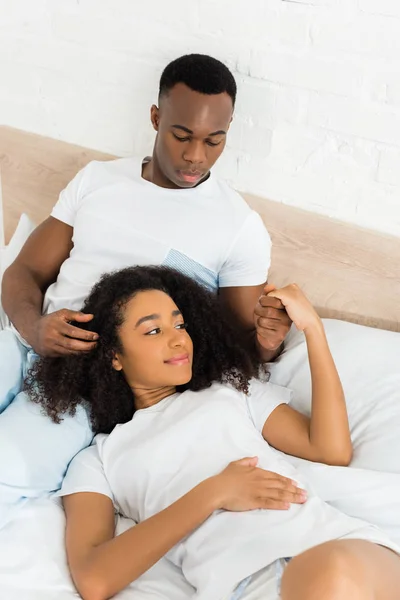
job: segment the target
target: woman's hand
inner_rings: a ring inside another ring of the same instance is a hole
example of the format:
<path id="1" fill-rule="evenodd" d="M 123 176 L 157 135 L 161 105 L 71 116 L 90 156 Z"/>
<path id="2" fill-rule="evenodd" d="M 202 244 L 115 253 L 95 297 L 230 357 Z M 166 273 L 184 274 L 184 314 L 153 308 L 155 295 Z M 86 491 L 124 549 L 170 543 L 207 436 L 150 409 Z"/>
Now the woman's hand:
<path id="1" fill-rule="evenodd" d="M 208 480 L 212 486 L 212 493 L 215 494 L 216 508 L 231 511 L 244 511 L 258 509 L 288 510 L 293 503 L 302 504 L 307 501 L 307 493 L 298 487 L 296 483 L 289 479 L 280 475 L 257 467 L 258 457 L 244 458 L 243 459 L 230 463 L 224 471 Z"/>
<path id="2" fill-rule="evenodd" d="M 264 425 L 263 435 L 270 445 L 281 451 L 307 460 L 339 466 L 348 466 L 352 460 L 353 451 L 346 405 L 343 389 L 334 361 L 331 354 L 322 321 L 309 301 L 297 285 L 293 284 L 277 290 L 265 289 L 269 296 L 279 299 L 298 329 L 304 331 L 310 368 L 312 389 L 311 418 L 306 417 L 287 405 L 281 405 L 272 413 Z"/>
<path id="3" fill-rule="evenodd" d="M 297 284 L 291 284 L 280 289 L 276 289 L 268 293 L 266 297 L 272 297 L 280 300 L 290 318 L 298 329 L 305 332 L 308 329 L 316 326 L 321 328 L 321 321 L 314 307 L 307 298 Z"/>

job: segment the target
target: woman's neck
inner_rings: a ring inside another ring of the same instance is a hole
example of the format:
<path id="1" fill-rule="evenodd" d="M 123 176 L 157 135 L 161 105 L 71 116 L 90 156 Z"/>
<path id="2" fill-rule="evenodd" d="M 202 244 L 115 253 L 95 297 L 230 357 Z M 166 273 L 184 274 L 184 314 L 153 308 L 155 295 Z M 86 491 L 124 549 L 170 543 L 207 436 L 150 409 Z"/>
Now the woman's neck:
<path id="1" fill-rule="evenodd" d="M 145 389 L 131 388 L 134 394 L 135 400 L 135 406 L 136 410 L 148 408 L 157 404 L 167 397 L 177 392 L 175 386 L 169 386 L 167 387 L 158 388 L 154 389 Z"/>

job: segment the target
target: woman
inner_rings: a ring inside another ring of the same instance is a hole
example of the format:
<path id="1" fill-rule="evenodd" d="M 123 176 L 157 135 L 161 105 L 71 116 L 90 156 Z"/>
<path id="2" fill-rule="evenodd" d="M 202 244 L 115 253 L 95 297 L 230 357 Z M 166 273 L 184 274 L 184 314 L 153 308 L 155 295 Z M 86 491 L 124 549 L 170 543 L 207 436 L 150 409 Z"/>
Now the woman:
<path id="1" fill-rule="evenodd" d="M 226 321 L 216 299 L 191 280 L 173 270 L 157 267 L 136 267 L 105 276 L 93 290 L 83 310 L 95 316 L 87 327 L 99 334 L 99 345 L 90 355 L 38 361 L 29 384 L 31 395 L 55 421 L 86 403 L 95 432 L 111 432 L 110 436 L 98 435 L 96 445 L 80 453 L 72 463 L 61 491 L 67 518 L 66 544 L 71 574 L 83 599 L 107 599 L 127 586 L 165 555 L 182 571 L 200 599 L 245 598 L 254 582 L 263 583 L 283 557 L 294 557 L 285 570 L 282 581 L 282 599 L 340 598 L 394 600 L 400 585 L 399 549 L 383 532 L 359 520 L 344 515 L 319 499 L 297 472 L 275 449 L 303 458 L 334 464 L 348 464 L 351 457 L 351 444 L 344 396 L 319 317 L 296 285 L 272 293 L 282 301 L 294 324 L 306 334 L 312 381 L 312 412 L 310 420 L 287 406 L 288 391 L 258 380 L 259 363 L 244 352 L 232 326 Z M 140 524 L 114 538 L 114 510 Z"/>

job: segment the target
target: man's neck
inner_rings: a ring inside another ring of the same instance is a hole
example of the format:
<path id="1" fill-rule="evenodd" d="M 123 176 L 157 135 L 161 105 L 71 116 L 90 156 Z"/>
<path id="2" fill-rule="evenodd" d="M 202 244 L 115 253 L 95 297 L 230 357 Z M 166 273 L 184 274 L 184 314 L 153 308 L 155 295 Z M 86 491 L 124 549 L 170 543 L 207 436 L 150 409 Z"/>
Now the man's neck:
<path id="1" fill-rule="evenodd" d="M 155 157 L 154 157 L 145 160 L 142 165 L 142 178 L 151 183 L 160 187 L 167 189 L 175 189 L 179 190 L 188 188 L 181 188 L 175 185 L 169 180 L 165 176 L 162 172 Z M 206 177 L 199 182 L 194 188 L 189 188 L 190 189 L 194 189 L 202 184 L 207 181 L 210 176 L 210 171 Z"/>
<path id="2" fill-rule="evenodd" d="M 142 169 L 142 175 L 143 179 L 160 187 L 168 189 L 179 189 L 170 181 L 166 178 L 159 167 L 157 162 L 153 157 L 149 161 L 143 164 Z"/>

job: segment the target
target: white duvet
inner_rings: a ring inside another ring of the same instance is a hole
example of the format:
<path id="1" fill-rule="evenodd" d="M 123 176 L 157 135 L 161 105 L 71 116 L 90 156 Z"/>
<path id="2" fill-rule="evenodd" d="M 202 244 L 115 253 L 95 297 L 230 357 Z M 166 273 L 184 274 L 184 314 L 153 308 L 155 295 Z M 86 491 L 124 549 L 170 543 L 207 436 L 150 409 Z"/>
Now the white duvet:
<path id="1" fill-rule="evenodd" d="M 383 529 L 396 543 L 400 545 L 400 370 L 397 363 L 400 352 L 400 334 L 374 330 L 337 321 L 325 321 L 328 338 L 342 379 L 346 395 L 355 453 L 353 464 L 349 469 L 314 464 L 296 459 L 291 459 L 302 470 L 314 489 L 322 498 L 349 515 L 360 518 Z M 48 498 L 27 503 L 21 510 L 17 518 L 0 532 L 0 598 L 6 600 L 66 600 L 78 597 L 69 576 L 64 549 L 64 516 L 60 505 Z M 185 600 L 195 596 L 194 591 L 167 560 L 162 560 L 144 576 L 116 597 L 123 600 Z M 306 412 L 309 408 L 310 388 L 309 374 L 303 335 L 292 331 L 283 356 L 271 368 L 271 380 L 294 390 L 294 406 Z M 134 524 L 126 520 L 119 520 L 118 532 Z M 276 600 L 267 598 L 260 591 L 260 600 Z"/>

